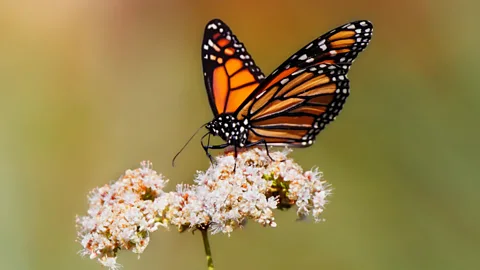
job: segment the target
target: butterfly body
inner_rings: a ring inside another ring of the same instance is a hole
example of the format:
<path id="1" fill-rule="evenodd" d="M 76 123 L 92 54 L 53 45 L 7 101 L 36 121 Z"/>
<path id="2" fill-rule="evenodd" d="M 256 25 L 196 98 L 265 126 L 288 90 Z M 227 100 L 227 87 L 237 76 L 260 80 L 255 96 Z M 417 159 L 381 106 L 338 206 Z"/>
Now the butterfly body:
<path id="1" fill-rule="evenodd" d="M 309 43 L 290 57 L 269 76 L 265 76 L 245 48 L 227 25 L 220 20 L 214 19 L 208 23 L 205 29 L 202 51 L 204 80 L 211 107 L 215 118 L 205 126 L 209 132 L 202 137 L 202 145 L 208 155 L 208 149 L 219 149 L 232 146 L 236 149 L 262 144 L 276 146 L 292 146 L 305 147 L 313 144 L 316 137 L 327 124 L 334 120 L 341 110 L 350 92 L 350 85 L 347 74 L 353 62 L 360 52 L 365 49 L 371 38 L 373 27 L 369 21 L 357 21 L 348 23 L 332 30 Z M 209 135 L 220 136 L 226 143 L 219 145 L 210 145 Z M 208 143 L 204 145 L 203 140 L 208 135 Z"/>
<path id="2" fill-rule="evenodd" d="M 250 127 L 248 119 L 243 119 L 243 121 L 239 121 L 233 114 L 221 114 L 211 121 L 206 126 L 210 133 L 221 138 L 226 141 L 228 145 L 239 147 L 244 147 L 248 142 L 248 131 Z"/>

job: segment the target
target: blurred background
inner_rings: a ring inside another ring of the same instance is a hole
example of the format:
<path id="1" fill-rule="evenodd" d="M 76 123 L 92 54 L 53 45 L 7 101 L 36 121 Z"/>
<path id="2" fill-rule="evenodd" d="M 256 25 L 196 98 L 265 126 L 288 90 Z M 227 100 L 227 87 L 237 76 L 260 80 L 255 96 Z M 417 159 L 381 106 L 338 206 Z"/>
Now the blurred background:
<path id="1" fill-rule="evenodd" d="M 75 215 L 87 213 L 87 191 L 116 179 L 128 168 L 136 168 L 142 160 L 151 159 L 155 169 L 171 179 L 170 188 L 181 182 L 191 183 L 194 171 L 207 169 L 209 163 L 196 138 L 179 158 L 174 169 L 170 160 L 196 128 L 212 118 L 203 82 L 200 52 L 204 26 L 211 18 L 222 18 L 246 46 L 260 67 L 268 74 L 293 53 L 316 37 L 341 24 L 358 19 L 371 19 L 375 27 L 371 44 L 355 63 L 349 74 L 352 92 L 342 113 L 319 137 L 312 147 L 295 150 L 292 156 L 307 169 L 317 165 L 336 190 L 324 214 L 326 223 L 295 222 L 295 211 L 277 213 L 278 228 L 266 229 L 251 223 L 242 231 L 211 237 L 216 269 L 437 269 L 480 269 L 480 195 L 479 149 L 480 79 L 477 66 L 480 60 L 477 11 L 480 6 L 472 1 L 336 1 L 105 1 L 81 0 L 7 1 L 0 2 L 0 208 L 0 236 L 5 242 L 0 249 L 0 269 L 103 269 L 97 262 L 79 256 L 80 244 L 76 243 Z M 206 269 L 201 236 L 158 230 L 140 261 L 133 253 L 121 252 L 119 262 L 127 269 Z"/>

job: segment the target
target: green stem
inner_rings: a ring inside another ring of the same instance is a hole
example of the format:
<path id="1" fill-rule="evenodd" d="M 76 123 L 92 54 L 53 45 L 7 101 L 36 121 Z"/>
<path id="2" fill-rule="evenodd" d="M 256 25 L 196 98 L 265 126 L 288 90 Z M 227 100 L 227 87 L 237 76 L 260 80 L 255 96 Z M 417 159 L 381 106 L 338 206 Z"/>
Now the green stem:
<path id="1" fill-rule="evenodd" d="M 212 258 L 210 246 L 208 236 L 208 230 L 207 228 L 205 229 L 200 229 L 202 235 L 207 262 L 208 270 L 214 270 L 213 260 Z"/>

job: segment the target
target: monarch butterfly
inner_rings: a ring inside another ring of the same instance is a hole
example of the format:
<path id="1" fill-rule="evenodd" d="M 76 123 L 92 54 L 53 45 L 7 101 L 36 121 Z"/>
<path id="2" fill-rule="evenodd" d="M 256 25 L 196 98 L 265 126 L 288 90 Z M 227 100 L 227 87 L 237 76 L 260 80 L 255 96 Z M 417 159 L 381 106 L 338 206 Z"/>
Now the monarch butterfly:
<path id="1" fill-rule="evenodd" d="M 217 18 L 206 24 L 202 47 L 202 58 L 205 85 L 210 105 L 215 119 L 204 125 L 208 131 L 201 139 L 201 144 L 210 159 L 209 149 L 221 149 L 232 145 L 236 154 L 238 149 L 257 145 L 286 146 L 295 146 L 304 147 L 312 145 L 319 132 L 339 114 L 350 91 L 347 73 L 352 63 L 359 53 L 365 49 L 371 39 L 373 26 L 369 21 L 363 20 L 351 22 L 334 29 L 309 43 L 290 57 L 266 78 L 244 46 L 225 23 Z M 218 145 L 210 145 L 210 135 L 221 137 L 226 143 Z M 208 144 L 202 143 L 208 135 Z"/>

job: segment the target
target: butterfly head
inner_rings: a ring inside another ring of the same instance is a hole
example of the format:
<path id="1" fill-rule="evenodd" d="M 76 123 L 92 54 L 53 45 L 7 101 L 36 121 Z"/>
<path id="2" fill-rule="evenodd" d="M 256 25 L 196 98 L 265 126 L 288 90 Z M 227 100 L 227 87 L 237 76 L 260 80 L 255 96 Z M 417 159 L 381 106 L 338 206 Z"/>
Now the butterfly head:
<path id="1" fill-rule="evenodd" d="M 220 136 L 224 140 L 230 145 L 232 145 L 240 147 L 244 147 L 246 144 L 248 136 L 248 130 L 250 127 L 249 121 L 246 118 L 241 122 L 232 115 L 224 114 L 217 117 L 206 125 L 206 127 L 210 133 L 216 136 Z"/>

